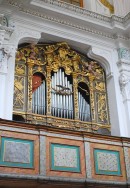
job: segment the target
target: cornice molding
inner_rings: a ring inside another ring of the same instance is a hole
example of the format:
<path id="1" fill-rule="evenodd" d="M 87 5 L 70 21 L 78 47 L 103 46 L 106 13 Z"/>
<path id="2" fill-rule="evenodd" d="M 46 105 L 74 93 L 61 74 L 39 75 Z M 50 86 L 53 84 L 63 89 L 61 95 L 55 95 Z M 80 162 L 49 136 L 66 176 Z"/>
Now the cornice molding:
<path id="1" fill-rule="evenodd" d="M 39 6 L 37 5 L 39 4 L 42 8 L 45 5 L 47 5 L 49 10 L 49 7 L 53 7 L 60 9 L 65 10 L 68 12 L 68 11 L 77 15 L 85 16 L 94 18 L 105 21 L 106 22 L 110 22 L 110 18 L 106 16 L 104 16 L 100 14 L 93 12 L 83 8 L 76 6 L 75 5 L 64 2 L 57 0 L 32 0 L 31 3 L 31 4 Z M 48 5 L 49 3 L 49 6 Z"/>
<path id="2" fill-rule="evenodd" d="M 110 39 L 118 39 L 129 40 L 129 37 L 127 37 L 123 35 L 119 35 L 111 33 L 112 32 L 108 33 L 104 32 L 101 30 L 89 27 L 82 23 L 78 22 L 78 24 L 70 21 L 71 20 L 62 19 L 49 15 L 31 8 L 27 8 L 21 1 L 13 0 L 7 0 L 7 3 L 11 6 L 15 7 L 21 12 L 32 15 L 36 17 L 42 18 L 42 19 L 66 26 L 80 30 L 96 35 Z M 59 11 L 59 10 L 63 12 L 63 10 L 72 14 L 83 16 L 85 18 L 86 16 L 87 20 L 89 17 L 100 20 L 100 22 L 103 21 L 106 23 L 110 24 L 114 21 L 117 21 L 123 24 L 125 19 L 126 22 L 129 18 L 130 20 L 130 14 L 128 14 L 125 18 L 121 18 L 116 16 L 109 17 L 98 14 L 79 7 L 57 0 L 34 0 L 30 1 L 30 4 L 34 6 L 38 6 L 45 9 L 50 9 L 50 11 L 52 7 L 55 12 Z M 79 20 L 81 19 L 79 16 Z"/>
<path id="3" fill-rule="evenodd" d="M 110 17 L 105 16 L 88 10 L 74 5 L 72 4 L 71 4 L 57 0 L 32 0 L 31 3 L 32 4 L 39 4 L 42 8 L 42 5 L 49 4 L 48 9 L 49 7 L 49 6 L 58 8 L 63 9 L 67 9 L 65 10 L 73 12 L 79 15 L 87 16 L 101 20 L 106 22 L 110 22 L 110 23 L 114 21 L 124 24 L 126 22 L 130 19 L 130 13 L 127 14 L 124 18 L 116 16 L 117 15 L 113 15 Z"/>
<path id="4" fill-rule="evenodd" d="M 12 0 L 8 0 L 8 3 L 13 6 L 18 8 L 20 12 L 21 12 L 35 16 L 46 20 L 54 22 L 60 24 L 74 28 L 87 32 L 92 34 L 96 34 L 102 36 L 106 38 L 110 38 L 113 39 L 116 37 L 114 36 L 113 36 L 107 33 L 92 29 L 87 27 L 81 26 L 76 24 L 76 25 L 68 21 L 62 20 L 58 18 L 59 19 L 49 16 L 45 15 L 47 14 L 41 13 L 38 11 L 32 10 L 28 8 L 25 8 L 22 4 L 18 4 L 18 3 Z"/>

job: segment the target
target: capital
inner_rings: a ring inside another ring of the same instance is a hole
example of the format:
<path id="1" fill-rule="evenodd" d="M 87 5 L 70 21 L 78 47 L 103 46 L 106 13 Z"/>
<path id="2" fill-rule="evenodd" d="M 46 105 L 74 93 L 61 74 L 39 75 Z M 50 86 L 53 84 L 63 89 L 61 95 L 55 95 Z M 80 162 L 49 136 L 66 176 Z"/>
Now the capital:
<path id="1" fill-rule="evenodd" d="M 14 54 L 15 56 L 16 51 L 16 47 L 12 45 L 4 45 L 4 49 L 3 47 L 4 51 L 5 54 L 8 58 L 13 56 Z"/>
<path id="2" fill-rule="evenodd" d="M 13 56 L 15 55 L 16 49 L 13 45 L 7 46 L 9 45 L 5 45 L 5 47 L 3 44 L 3 48 L 0 49 L 0 72 L 5 73 L 7 73 L 8 65 L 8 59 Z"/>
<path id="3" fill-rule="evenodd" d="M 126 75 L 123 73 L 119 76 L 119 82 L 122 95 L 124 99 L 130 99 L 130 78 Z"/>

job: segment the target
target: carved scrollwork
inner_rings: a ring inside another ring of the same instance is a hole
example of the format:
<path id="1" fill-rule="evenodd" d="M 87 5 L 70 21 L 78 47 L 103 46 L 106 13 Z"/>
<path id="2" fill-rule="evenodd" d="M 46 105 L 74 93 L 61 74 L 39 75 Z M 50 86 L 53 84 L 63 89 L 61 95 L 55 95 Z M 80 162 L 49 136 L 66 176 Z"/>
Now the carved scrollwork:
<path id="1" fill-rule="evenodd" d="M 17 64 L 16 63 L 15 69 L 15 73 L 18 75 L 25 75 L 25 71 L 26 67 L 24 64 L 19 64 L 21 63 Z"/>
<path id="2" fill-rule="evenodd" d="M 105 83 L 103 82 L 97 82 L 96 80 L 95 85 L 95 90 L 102 92 L 105 92 Z"/>
<path id="3" fill-rule="evenodd" d="M 72 51 L 65 41 L 64 43 L 59 43 L 55 45 L 49 45 L 41 47 L 42 46 L 36 46 L 33 44 L 24 48 L 19 49 L 16 55 L 16 61 L 24 61 L 29 65 L 34 66 L 38 65 L 39 66 L 43 66 L 45 65 L 50 66 L 51 71 L 57 72 L 61 66 L 62 67 L 63 67 L 65 71 L 66 74 L 69 75 L 73 73 L 74 72 L 78 74 L 76 75 L 84 76 L 95 77 L 99 76 L 99 72 L 101 74 L 98 64 L 95 62 L 94 61 L 88 62 L 83 61 L 80 55 L 74 51 Z"/>
<path id="4" fill-rule="evenodd" d="M 15 109 L 19 110 L 23 110 L 24 106 L 24 77 L 15 76 L 14 89 L 14 103 Z"/>
<path id="5" fill-rule="evenodd" d="M 97 107 L 98 121 L 99 123 L 103 122 L 101 123 L 109 123 L 107 122 L 108 118 L 108 112 L 107 107 L 106 94 L 102 93 L 96 93 L 97 103 Z"/>

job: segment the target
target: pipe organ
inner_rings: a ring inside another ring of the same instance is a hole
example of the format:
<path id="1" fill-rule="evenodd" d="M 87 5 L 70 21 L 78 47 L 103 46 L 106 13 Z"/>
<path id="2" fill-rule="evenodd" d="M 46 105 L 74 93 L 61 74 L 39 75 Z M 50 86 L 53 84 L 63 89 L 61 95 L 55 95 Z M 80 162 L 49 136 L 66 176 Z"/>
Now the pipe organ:
<path id="1" fill-rule="evenodd" d="M 110 131 L 110 126 L 108 109 L 107 98 L 106 84 L 105 77 L 105 73 L 102 67 L 96 62 L 78 53 L 70 48 L 67 43 L 63 42 L 62 43 L 52 44 L 38 44 L 36 45 L 30 44 L 18 49 L 16 56 L 15 76 L 14 89 L 14 117 L 21 117 L 27 122 L 36 123 L 68 128 L 79 129 L 90 131 L 98 131 L 99 128 L 106 128 Z"/>

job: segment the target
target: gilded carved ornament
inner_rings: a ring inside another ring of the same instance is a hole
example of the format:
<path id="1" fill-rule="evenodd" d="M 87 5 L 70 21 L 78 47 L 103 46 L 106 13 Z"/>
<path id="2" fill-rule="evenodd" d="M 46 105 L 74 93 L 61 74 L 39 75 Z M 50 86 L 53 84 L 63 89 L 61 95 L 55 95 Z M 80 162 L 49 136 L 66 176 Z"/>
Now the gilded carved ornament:
<path id="1" fill-rule="evenodd" d="M 78 122 L 78 87 L 78 83 L 83 82 L 87 84 L 89 88 L 90 94 L 86 89 L 86 95 L 90 95 L 91 111 L 92 120 L 92 124 L 95 124 L 95 129 L 97 129 L 98 124 L 102 123 L 103 124 L 109 124 L 109 120 L 106 97 L 106 93 L 104 75 L 103 69 L 101 67 L 97 62 L 89 60 L 88 61 L 75 51 L 71 50 L 67 43 L 63 42 L 64 43 L 58 43 L 54 45 L 30 45 L 25 47 L 18 50 L 16 57 L 16 75 L 24 75 L 26 71 L 24 66 L 25 64 L 28 68 L 28 112 L 31 112 L 32 104 L 31 105 L 32 97 L 32 77 L 35 72 L 39 72 L 44 73 L 46 79 L 47 89 L 47 116 L 51 116 L 51 91 L 55 88 L 51 88 L 51 71 L 56 72 L 62 67 L 67 75 L 72 75 L 73 81 L 73 92 L 74 98 L 75 114 L 75 118 Z M 56 92 L 62 95 L 69 95 L 70 93 L 69 88 L 61 87 L 61 85 L 57 85 Z M 15 81 L 16 91 L 19 84 Z M 15 101 L 16 105 L 18 99 L 16 96 Z M 64 125 L 64 120 L 60 120 Z M 79 89 L 84 90 L 83 87 Z M 85 127 L 85 122 L 83 124 Z M 86 124 L 87 127 L 90 126 Z M 55 121 L 54 125 L 57 122 Z M 96 100 L 97 97 L 97 102 Z M 38 117 L 40 116 L 35 116 Z"/>
<path id="2" fill-rule="evenodd" d="M 39 65 L 39 66 L 45 65 L 50 66 L 51 71 L 57 72 L 61 66 L 62 67 L 63 67 L 65 71 L 66 74 L 69 75 L 75 72 L 77 76 L 80 75 L 89 77 L 90 79 L 94 79 L 95 77 L 100 76 L 100 72 L 101 73 L 98 69 L 99 67 L 96 62 L 92 61 L 88 63 L 83 61 L 82 60 L 79 54 L 74 51 L 70 50 L 69 45 L 68 47 L 67 43 L 58 43 L 60 44 L 47 46 L 44 48 L 36 47 L 34 44 L 30 45 L 30 48 L 24 48 L 19 50 L 16 55 L 16 61 L 24 61 L 30 66 Z M 40 54 L 41 55 L 39 58 L 39 51 L 41 51 Z M 39 68 L 40 71 L 40 66 Z M 41 50 L 42 48 L 42 52 Z"/>
<path id="3" fill-rule="evenodd" d="M 107 0 L 100 0 L 101 3 L 109 9 L 111 14 L 115 13 L 114 12 L 114 6 L 110 4 L 111 3 Z"/>

